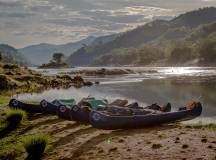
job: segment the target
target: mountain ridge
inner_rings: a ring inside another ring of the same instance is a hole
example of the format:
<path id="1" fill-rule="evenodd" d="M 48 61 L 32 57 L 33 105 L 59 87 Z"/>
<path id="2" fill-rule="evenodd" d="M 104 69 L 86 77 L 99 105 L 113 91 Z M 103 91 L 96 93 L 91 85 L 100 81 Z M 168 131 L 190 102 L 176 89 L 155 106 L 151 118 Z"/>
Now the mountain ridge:
<path id="1" fill-rule="evenodd" d="M 8 63 L 13 63 L 21 65 L 25 65 L 29 64 L 28 60 L 16 49 L 13 47 L 7 44 L 0 44 L 0 52 L 2 57 L 2 61 Z"/>
<path id="2" fill-rule="evenodd" d="M 140 26 L 132 30 L 122 33 L 112 41 L 106 43 L 99 46 L 84 46 L 75 52 L 67 59 L 67 63 L 77 66 L 87 66 L 92 64 L 94 60 L 101 56 L 110 54 L 113 50 L 121 48 L 138 47 L 148 43 L 160 42 L 169 40 L 182 39 L 193 31 L 192 30 L 200 25 L 207 24 L 216 21 L 216 7 L 207 7 L 182 14 L 175 18 L 169 21 L 163 20 L 156 20 L 148 23 L 142 26 Z"/>
<path id="3" fill-rule="evenodd" d="M 75 42 L 71 42 L 64 44 L 59 45 L 46 43 L 43 43 L 27 46 L 18 50 L 34 64 L 37 65 L 42 65 L 40 64 L 45 63 L 50 62 L 48 61 L 52 59 L 52 54 L 55 52 L 60 52 L 64 53 L 66 57 L 68 56 L 76 50 L 80 48 L 84 44 L 90 44 L 94 41 L 96 37 L 90 36 L 82 40 Z"/>

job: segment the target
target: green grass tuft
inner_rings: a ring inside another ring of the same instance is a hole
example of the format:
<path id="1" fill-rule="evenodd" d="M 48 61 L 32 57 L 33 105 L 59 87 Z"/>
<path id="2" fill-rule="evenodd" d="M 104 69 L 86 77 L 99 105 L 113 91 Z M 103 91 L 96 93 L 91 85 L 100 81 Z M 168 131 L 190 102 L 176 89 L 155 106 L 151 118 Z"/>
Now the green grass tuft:
<path id="1" fill-rule="evenodd" d="M 21 122 L 25 117 L 26 119 L 26 112 L 22 110 L 16 109 L 11 109 L 13 110 L 9 110 L 6 114 L 6 123 L 7 123 L 9 127 L 17 127 Z"/>
<path id="2" fill-rule="evenodd" d="M 202 128 L 215 129 L 216 129 L 216 124 L 212 123 L 208 124 L 203 124 L 199 123 L 197 124 L 193 124 L 187 125 L 184 127 L 189 128 L 202 129 Z"/>
<path id="3" fill-rule="evenodd" d="M 40 100 L 36 100 L 32 99 L 34 100 L 24 100 L 23 102 L 30 104 L 36 104 L 34 105 L 40 104 Z"/>
<path id="4" fill-rule="evenodd" d="M 14 134 L 12 134 L 12 135 L 4 137 L 5 138 L 0 138 L 0 159 L 3 160 L 16 159 L 17 154 L 19 154 L 23 152 L 24 152 L 24 151 L 21 145 L 18 145 L 19 141 L 19 138 Z"/>
<path id="5" fill-rule="evenodd" d="M 8 105 L 9 101 L 10 101 L 10 97 L 8 96 L 1 96 L 0 94 L 0 106 L 3 106 Z"/>
<path id="6" fill-rule="evenodd" d="M 9 133 L 13 130 L 17 128 L 16 127 L 20 124 L 22 120 L 26 118 L 26 112 L 21 110 L 16 109 L 12 109 L 12 110 L 7 111 L 3 119 L 1 119 L 0 130 L 0 138 L 3 137 Z"/>
<path id="7" fill-rule="evenodd" d="M 38 158 L 42 157 L 48 145 L 49 139 L 49 137 L 47 135 L 39 133 L 39 134 L 34 135 L 26 137 L 24 140 L 24 147 L 27 153 L 28 153 L 28 157 L 36 158 L 37 156 Z"/>

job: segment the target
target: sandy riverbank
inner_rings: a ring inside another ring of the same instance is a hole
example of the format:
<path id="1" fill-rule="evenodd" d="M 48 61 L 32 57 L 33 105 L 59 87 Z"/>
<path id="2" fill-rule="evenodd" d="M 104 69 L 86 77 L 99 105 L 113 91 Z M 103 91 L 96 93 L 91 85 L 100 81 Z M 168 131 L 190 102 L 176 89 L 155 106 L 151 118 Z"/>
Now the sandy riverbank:
<path id="1" fill-rule="evenodd" d="M 197 128 L 189 127 L 173 124 L 169 125 L 157 126 L 145 128 L 125 130 L 102 130 L 96 129 L 87 124 L 84 124 L 60 119 L 56 116 L 44 116 L 40 114 L 29 118 L 27 122 L 21 125 L 13 134 L 16 138 L 15 142 L 10 142 L 8 143 L 21 144 L 20 140 L 23 136 L 40 132 L 51 135 L 53 139 L 51 146 L 53 152 L 48 154 L 42 159 L 53 160 L 90 160 L 88 159 L 97 160 L 112 160 L 133 159 L 137 160 L 146 159 L 150 160 L 171 159 L 181 160 L 186 159 L 192 159 L 196 160 L 201 159 L 208 160 L 212 160 L 216 159 L 216 130 L 212 128 Z M 18 158 L 25 158 L 25 152 L 18 152 Z M 13 135 L 8 135 L 7 140 L 12 136 Z M 6 140 L 5 136 L 2 141 Z"/>

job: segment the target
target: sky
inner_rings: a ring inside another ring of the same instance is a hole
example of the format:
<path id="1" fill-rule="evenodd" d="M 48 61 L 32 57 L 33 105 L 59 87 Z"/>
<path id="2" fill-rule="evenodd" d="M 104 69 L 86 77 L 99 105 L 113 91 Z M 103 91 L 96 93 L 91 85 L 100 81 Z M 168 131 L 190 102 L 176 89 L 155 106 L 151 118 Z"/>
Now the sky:
<path id="1" fill-rule="evenodd" d="M 121 32 L 134 28 L 156 19 L 162 19 L 169 20 L 178 15 L 188 11 L 208 6 L 216 6 L 216 0 L 0 0 L 0 43 L 5 43 L 13 46 L 17 48 L 21 48 L 29 45 L 43 43 L 62 44 L 77 41 L 91 35 L 96 36 L 104 35 Z"/>

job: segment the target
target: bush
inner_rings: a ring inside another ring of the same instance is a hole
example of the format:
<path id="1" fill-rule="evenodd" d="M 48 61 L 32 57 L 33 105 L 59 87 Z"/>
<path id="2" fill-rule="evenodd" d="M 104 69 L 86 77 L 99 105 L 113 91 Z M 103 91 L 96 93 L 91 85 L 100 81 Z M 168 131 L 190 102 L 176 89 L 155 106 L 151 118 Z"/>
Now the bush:
<path id="1" fill-rule="evenodd" d="M 26 116 L 26 113 L 24 111 L 16 109 L 15 109 L 8 111 L 6 114 L 6 119 L 7 125 L 9 128 L 13 128 L 17 127 Z"/>
<path id="2" fill-rule="evenodd" d="M 5 69 L 18 69 L 20 67 L 18 65 L 14 64 L 6 64 L 2 67 Z"/>
<path id="3" fill-rule="evenodd" d="M 44 152 L 46 149 L 48 142 L 48 138 L 49 140 L 48 136 L 40 133 L 41 134 L 38 134 L 26 137 L 24 140 L 24 147 L 26 151 L 28 154 L 29 159 L 34 159 L 39 158 L 43 156 Z"/>

